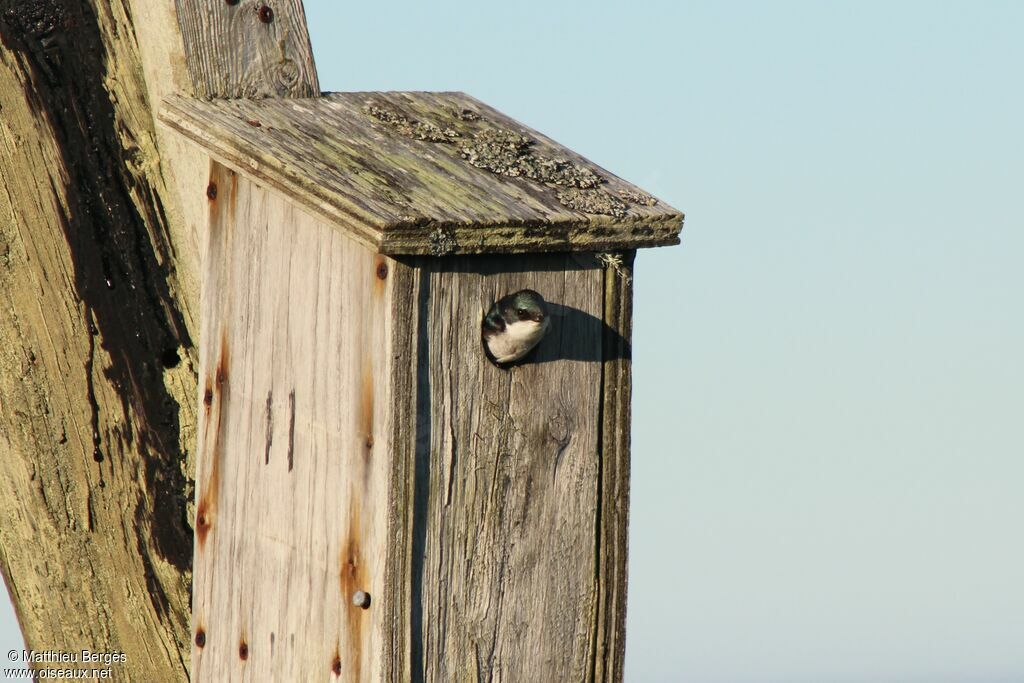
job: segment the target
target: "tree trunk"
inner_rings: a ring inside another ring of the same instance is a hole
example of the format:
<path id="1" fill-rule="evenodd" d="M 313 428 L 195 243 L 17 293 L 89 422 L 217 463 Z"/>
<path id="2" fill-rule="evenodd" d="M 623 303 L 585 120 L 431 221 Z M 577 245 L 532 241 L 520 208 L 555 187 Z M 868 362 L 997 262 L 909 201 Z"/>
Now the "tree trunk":
<path id="1" fill-rule="evenodd" d="M 196 390 L 195 328 L 197 253 L 194 229 L 203 204 L 182 202 L 183 192 L 202 192 L 206 174 L 189 171 L 203 157 L 168 145 L 155 129 L 152 104 L 165 90 L 188 90 L 181 40 L 172 0 L 0 0 L 0 475 L 5 493 L 0 499 L 0 563 L 29 649 L 123 651 L 127 663 L 113 665 L 116 680 L 163 681 L 188 680 L 193 468 Z"/>

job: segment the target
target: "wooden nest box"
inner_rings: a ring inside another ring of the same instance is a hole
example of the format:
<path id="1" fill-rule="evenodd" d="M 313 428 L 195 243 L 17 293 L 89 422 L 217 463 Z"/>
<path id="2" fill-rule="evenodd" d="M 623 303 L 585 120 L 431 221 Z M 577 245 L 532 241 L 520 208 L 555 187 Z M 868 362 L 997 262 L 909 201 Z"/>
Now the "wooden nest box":
<path id="1" fill-rule="evenodd" d="M 161 121 L 202 147 L 213 160 L 208 189 L 209 219 L 203 278 L 193 604 L 193 681 L 620 681 L 624 640 L 629 450 L 631 274 L 635 248 L 678 243 L 681 213 L 541 135 L 461 93 L 345 93 L 307 99 L 224 100 L 168 99 Z M 531 356 L 508 368 L 492 364 L 481 347 L 481 319 L 494 300 L 528 287 L 549 301 L 552 326 Z"/>

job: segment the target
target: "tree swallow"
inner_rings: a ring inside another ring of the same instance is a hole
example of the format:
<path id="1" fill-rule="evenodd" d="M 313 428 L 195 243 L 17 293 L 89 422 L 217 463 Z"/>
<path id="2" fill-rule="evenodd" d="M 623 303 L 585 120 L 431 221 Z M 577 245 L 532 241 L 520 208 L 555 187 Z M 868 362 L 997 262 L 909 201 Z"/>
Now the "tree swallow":
<path id="1" fill-rule="evenodd" d="M 507 364 L 521 359 L 538 344 L 549 328 L 550 324 L 547 307 L 541 295 L 533 290 L 525 289 L 508 295 L 495 302 L 484 318 L 482 328 L 482 339 L 486 350 L 490 358 L 499 364 Z"/>

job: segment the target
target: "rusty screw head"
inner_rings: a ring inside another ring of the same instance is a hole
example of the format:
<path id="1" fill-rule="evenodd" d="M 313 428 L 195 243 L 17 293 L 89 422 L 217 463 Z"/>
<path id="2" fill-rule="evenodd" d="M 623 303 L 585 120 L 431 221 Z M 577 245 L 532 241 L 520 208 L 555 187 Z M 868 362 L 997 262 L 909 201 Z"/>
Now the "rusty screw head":
<path id="1" fill-rule="evenodd" d="M 206 635 L 204 629 L 198 629 L 195 635 L 195 643 L 197 647 L 202 648 L 206 645 Z"/>
<path id="2" fill-rule="evenodd" d="M 216 199 L 218 190 L 215 182 L 211 181 L 208 185 L 206 191 L 206 195 L 208 199 L 212 200 Z"/>
<path id="3" fill-rule="evenodd" d="M 266 5 L 262 5 L 258 10 L 258 16 L 261 22 L 265 23 L 269 23 L 273 21 L 274 14 L 273 9 Z"/>
<path id="4" fill-rule="evenodd" d="M 352 601 L 353 605 L 365 609 L 369 608 L 371 601 L 371 597 L 366 591 L 358 590 L 353 594 Z"/>
<path id="5" fill-rule="evenodd" d="M 239 658 L 244 661 L 248 659 L 249 653 L 249 649 L 247 643 L 241 642 L 239 646 Z"/>
<path id="6" fill-rule="evenodd" d="M 340 676 L 342 670 L 340 658 L 336 655 L 332 662 L 332 673 L 336 676 Z"/>

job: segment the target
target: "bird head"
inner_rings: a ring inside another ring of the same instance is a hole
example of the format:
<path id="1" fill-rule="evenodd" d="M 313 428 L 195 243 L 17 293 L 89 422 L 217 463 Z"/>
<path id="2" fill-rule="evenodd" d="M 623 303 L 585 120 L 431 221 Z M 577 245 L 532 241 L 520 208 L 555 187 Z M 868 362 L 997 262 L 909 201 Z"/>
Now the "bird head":
<path id="1" fill-rule="evenodd" d="M 500 299 L 493 304 L 484 319 L 484 328 L 493 332 L 501 332 L 514 323 L 531 321 L 547 327 L 548 313 L 546 304 L 542 296 L 534 290 L 524 289 L 505 296 Z"/>

